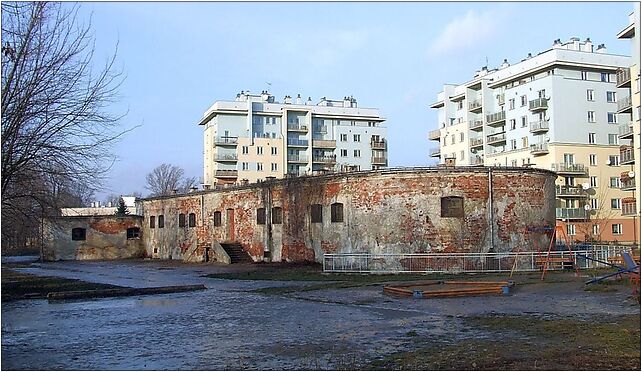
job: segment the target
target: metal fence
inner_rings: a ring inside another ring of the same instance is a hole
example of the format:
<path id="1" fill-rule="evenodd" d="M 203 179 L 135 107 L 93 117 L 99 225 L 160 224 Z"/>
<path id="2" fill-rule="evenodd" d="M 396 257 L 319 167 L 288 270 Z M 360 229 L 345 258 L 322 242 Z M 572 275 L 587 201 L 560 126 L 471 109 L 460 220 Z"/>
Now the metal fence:
<path id="1" fill-rule="evenodd" d="M 537 271 L 541 269 L 544 261 L 549 256 L 547 252 L 508 252 L 504 253 L 453 253 L 395 254 L 343 253 L 324 255 L 323 266 L 324 272 L 361 273 L 452 273 L 475 272 L 502 272 L 514 270 L 519 271 Z M 611 257 L 618 257 L 621 251 L 631 251 L 631 246 L 599 246 L 581 247 L 575 245 L 570 253 L 568 249 L 552 251 L 548 258 L 573 260 L 575 266 L 582 269 L 606 267 L 607 265 L 585 258 L 588 257 L 606 262 Z M 555 260 L 548 264 L 548 270 L 558 270 L 571 267 L 571 265 Z"/>

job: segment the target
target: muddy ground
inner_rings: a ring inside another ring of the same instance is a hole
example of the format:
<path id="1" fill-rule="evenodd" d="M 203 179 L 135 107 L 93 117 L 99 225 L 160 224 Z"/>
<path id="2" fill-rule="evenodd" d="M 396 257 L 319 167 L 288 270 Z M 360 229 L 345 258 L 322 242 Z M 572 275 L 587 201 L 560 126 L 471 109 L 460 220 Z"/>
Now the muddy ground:
<path id="1" fill-rule="evenodd" d="M 382 284 L 392 281 L 445 278 L 441 276 L 395 276 L 323 275 L 318 266 L 185 264 L 174 261 L 133 261 L 62 262 L 25 265 L 12 270 L 27 274 L 59 277 L 116 286 L 139 287 L 171 285 L 205 284 L 209 290 L 200 292 L 54 303 L 39 299 L 2 302 L 2 369 L 196 369 L 219 370 L 260 369 L 264 370 L 317 369 L 402 369 L 406 370 L 455 369 L 525 369 L 640 370 L 640 304 L 630 298 L 631 288 L 623 281 L 586 288 L 583 283 L 591 273 L 585 272 L 578 278 L 571 272 L 548 274 L 543 283 L 537 273 L 518 275 L 512 278 L 517 283 L 510 295 L 431 299 L 396 298 L 383 294 Z M 460 275 L 452 278 L 467 280 L 506 280 L 508 275 Z"/>

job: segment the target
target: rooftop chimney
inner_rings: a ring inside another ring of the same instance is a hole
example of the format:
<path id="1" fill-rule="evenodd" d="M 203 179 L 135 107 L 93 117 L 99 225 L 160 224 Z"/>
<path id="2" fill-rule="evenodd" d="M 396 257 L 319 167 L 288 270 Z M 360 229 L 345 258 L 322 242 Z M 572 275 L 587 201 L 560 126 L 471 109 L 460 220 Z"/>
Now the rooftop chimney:
<path id="1" fill-rule="evenodd" d="M 606 53 L 607 51 L 605 44 L 599 44 L 596 50 L 594 51 L 597 53 Z"/>
<path id="2" fill-rule="evenodd" d="M 554 39 L 553 45 L 553 49 L 558 49 L 562 48 L 562 44 L 560 39 L 556 39 L 555 41 Z"/>
<path id="3" fill-rule="evenodd" d="M 349 98 L 350 97 L 345 96 L 343 99 L 343 107 L 351 107 L 351 102 Z"/>
<path id="4" fill-rule="evenodd" d="M 263 102 L 267 102 L 269 98 L 269 93 L 266 91 L 262 91 L 261 94 L 261 99 Z"/>
<path id="5" fill-rule="evenodd" d="M 312 102 L 311 97 L 308 97 L 308 100 L 306 101 L 306 105 L 312 105 Z"/>
<path id="6" fill-rule="evenodd" d="M 298 105 L 302 104 L 301 97 L 301 96 L 299 93 L 296 98 L 296 104 Z"/>
<path id="7" fill-rule="evenodd" d="M 291 96 L 287 95 L 284 98 L 284 103 L 287 104 L 291 104 L 292 102 Z"/>

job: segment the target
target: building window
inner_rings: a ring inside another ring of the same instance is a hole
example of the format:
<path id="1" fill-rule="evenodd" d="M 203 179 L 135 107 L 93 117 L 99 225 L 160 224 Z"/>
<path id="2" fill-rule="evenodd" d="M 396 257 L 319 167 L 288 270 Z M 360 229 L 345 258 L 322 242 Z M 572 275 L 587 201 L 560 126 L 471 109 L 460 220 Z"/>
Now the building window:
<path id="1" fill-rule="evenodd" d="M 354 157 L 360 157 L 360 150 L 354 150 L 353 155 L 354 153 Z"/>
<path id="2" fill-rule="evenodd" d="M 127 238 L 128 240 L 135 239 L 139 239 L 140 237 L 140 228 L 137 227 L 127 228 Z"/>
<path id="3" fill-rule="evenodd" d="M 460 160 L 464 160 L 465 153 L 464 150 L 461 150 L 460 153 Z"/>
<path id="4" fill-rule="evenodd" d="M 527 97 L 526 95 L 522 95 L 520 98 L 522 108 L 524 106 L 526 106 L 527 102 Z"/>
<path id="5" fill-rule="evenodd" d="M 343 222 L 343 204 L 341 203 L 333 203 L 331 206 L 331 222 Z"/>
<path id="6" fill-rule="evenodd" d="M 272 210 L 272 217 L 271 215 L 272 224 L 282 224 L 282 208 L 280 207 L 273 207 Z"/>
<path id="7" fill-rule="evenodd" d="M 463 132 L 461 132 L 460 135 L 460 142 L 464 142 L 464 138 L 465 136 Z"/>
<path id="8" fill-rule="evenodd" d="M 509 122 L 509 126 L 510 130 L 512 130 L 516 129 L 516 120 L 514 119 L 510 119 Z"/>
<path id="9" fill-rule="evenodd" d="M 591 198 L 590 201 L 590 205 L 592 210 L 597 210 L 599 207 L 599 200 L 595 198 Z"/>
<path id="10" fill-rule="evenodd" d="M 158 218 L 158 227 L 160 228 L 164 228 L 164 215 L 159 215 Z"/>
<path id="11" fill-rule="evenodd" d="M 276 155 L 278 154 L 278 150 L 277 147 L 271 147 L 271 155 Z"/>
<path id="12" fill-rule="evenodd" d="M 340 134 L 340 141 L 345 142 L 347 142 L 347 134 Z"/>
<path id="13" fill-rule="evenodd" d="M 353 137 L 353 141 L 356 142 L 360 142 L 360 134 L 354 134 Z"/>
<path id="14" fill-rule="evenodd" d="M 617 92 L 612 91 L 608 91 L 606 92 L 607 102 L 613 103 L 617 102 L 616 93 Z"/>
<path id="15" fill-rule="evenodd" d="M 611 226 L 612 230 L 612 234 L 615 235 L 621 235 L 622 233 L 622 224 L 612 224 Z"/>
<path id="16" fill-rule="evenodd" d="M 181 213 L 180 215 L 179 213 L 179 227 L 185 227 L 186 224 L 184 223 L 186 222 L 185 218 L 185 214 Z"/>
<path id="17" fill-rule="evenodd" d="M 523 128 L 527 126 L 527 116 L 522 116 L 521 119 L 521 127 Z"/>
<path id="18" fill-rule="evenodd" d="M 196 217 L 195 213 L 190 213 L 188 217 L 188 227 L 195 227 L 196 225 Z"/>
<path id="19" fill-rule="evenodd" d="M 590 179 L 590 187 L 594 187 L 592 188 L 598 187 L 598 185 L 597 176 L 590 176 L 589 181 Z"/>
<path id="20" fill-rule="evenodd" d="M 517 159 L 514 159 L 510 161 L 510 166 L 512 167 L 516 167 L 517 165 Z"/>
<path id="21" fill-rule="evenodd" d="M 619 166 L 619 155 L 610 155 L 609 158 L 609 165 L 612 166 Z"/>
<path id="22" fill-rule="evenodd" d="M 341 148 L 340 153 L 342 157 L 347 157 L 348 151 L 347 149 L 342 149 Z"/>
<path id="23" fill-rule="evenodd" d="M 587 119 L 589 123 L 595 123 L 595 112 L 593 111 L 588 111 L 587 114 Z"/>
<path id="24" fill-rule="evenodd" d="M 216 226 L 220 226 L 222 225 L 221 212 L 219 211 L 215 211 L 213 215 L 213 225 Z"/>
<path id="25" fill-rule="evenodd" d="M 263 164 L 259 162 L 257 162 L 257 171 L 263 171 Z"/>
<path id="26" fill-rule="evenodd" d="M 618 177 L 610 177 L 610 187 L 613 188 L 620 188 L 620 178 Z"/>
<path id="27" fill-rule="evenodd" d="M 453 196 L 447 197 L 441 197 L 441 217 L 464 217 L 463 197 Z"/>
<path id="28" fill-rule="evenodd" d="M 515 107 L 515 99 L 509 99 L 509 110 L 513 110 Z"/>
<path id="29" fill-rule="evenodd" d="M 595 154 L 589 154 L 589 165 L 592 166 L 596 166 L 597 164 L 597 155 Z"/>
<path id="30" fill-rule="evenodd" d="M 246 155 L 249 154 L 249 147 L 247 146 L 242 146 L 242 154 Z"/>
<path id="31" fill-rule="evenodd" d="M 266 223 L 266 212 L 265 208 L 259 208 L 257 209 L 257 213 L 256 220 L 258 225 L 265 225 Z"/>
<path id="32" fill-rule="evenodd" d="M 608 134 L 608 141 L 609 145 L 617 145 L 618 143 L 618 135 L 616 134 Z"/>
<path id="33" fill-rule="evenodd" d="M 621 209 L 621 199 L 617 198 L 612 198 L 611 201 L 611 209 Z"/>
<path id="34" fill-rule="evenodd" d="M 588 78 L 588 72 L 584 71 L 581 71 L 580 74 L 580 78 L 583 80 L 587 80 Z"/>
<path id="35" fill-rule="evenodd" d="M 594 91 L 595 90 L 589 89 L 587 91 L 587 100 L 590 101 L 594 101 Z"/>
<path id="36" fill-rule="evenodd" d="M 271 170 L 272 172 L 276 172 L 278 169 L 277 163 L 271 163 Z"/>
<path id="37" fill-rule="evenodd" d="M 510 142 L 511 150 L 516 150 L 517 148 L 517 141 L 516 139 L 512 139 Z"/>
<path id="38" fill-rule="evenodd" d="M 463 99 L 462 101 L 458 101 L 457 104 L 457 110 L 462 110 L 464 105 L 463 104 Z"/>
<path id="39" fill-rule="evenodd" d="M 527 148 L 529 145 L 528 141 L 528 137 L 522 137 L 522 148 Z"/>
<path id="40" fill-rule="evenodd" d="M 314 223 L 322 223 L 322 205 L 318 204 L 314 204 L 312 205 L 311 206 L 311 222 Z"/>
<path id="41" fill-rule="evenodd" d="M 601 81 L 604 82 L 610 82 L 610 74 L 608 73 L 602 72 L 601 75 Z"/>
<path id="42" fill-rule="evenodd" d="M 86 229 L 84 228 L 73 228 L 72 231 L 72 240 L 75 241 L 82 241 L 86 240 Z"/>
<path id="43" fill-rule="evenodd" d="M 242 170 L 245 171 L 249 170 L 249 163 L 247 162 L 243 162 L 242 165 Z"/>
<path id="44" fill-rule="evenodd" d="M 256 151 L 257 149 L 257 155 L 263 155 L 263 147 L 261 146 L 257 146 Z"/>
<path id="45" fill-rule="evenodd" d="M 596 138 L 595 140 L 596 134 L 594 133 L 588 133 L 588 143 L 591 144 L 595 144 Z"/>
<path id="46" fill-rule="evenodd" d="M 567 234 L 570 236 L 576 235 L 576 231 L 575 226 L 574 224 L 568 224 L 567 227 Z"/>
<path id="47" fill-rule="evenodd" d="M 610 124 L 616 124 L 617 122 L 617 116 L 615 112 L 607 112 L 607 122 Z"/>
<path id="48" fill-rule="evenodd" d="M 452 134 L 451 137 L 451 144 L 455 144 L 455 134 Z"/>
<path id="49" fill-rule="evenodd" d="M 155 228 L 155 224 L 156 218 L 155 216 L 150 216 L 149 221 L 149 227 L 151 228 Z"/>
<path id="50" fill-rule="evenodd" d="M 600 234 L 600 230 L 599 225 L 595 224 L 593 225 L 592 226 L 592 234 L 594 235 L 598 235 Z"/>

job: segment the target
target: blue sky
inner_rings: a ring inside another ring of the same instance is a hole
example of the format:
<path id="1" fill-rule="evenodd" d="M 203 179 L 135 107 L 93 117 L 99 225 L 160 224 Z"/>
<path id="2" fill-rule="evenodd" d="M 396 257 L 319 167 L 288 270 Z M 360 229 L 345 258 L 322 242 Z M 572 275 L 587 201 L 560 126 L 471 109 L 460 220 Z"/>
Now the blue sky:
<path id="1" fill-rule="evenodd" d="M 203 167 L 202 128 L 195 123 L 215 100 L 233 99 L 240 90 L 259 92 L 271 84 L 271 91 L 279 101 L 285 95 L 310 97 L 316 102 L 320 97 L 337 98 L 353 94 L 361 107 L 377 107 L 387 119 L 390 166 L 420 166 L 434 163 L 428 156 L 428 131 L 437 128 L 437 114 L 429 108 L 444 83 L 460 83 L 471 79 L 474 72 L 487 63 L 493 69 L 506 57 L 511 63 L 550 48 L 554 39 L 591 38 L 594 44 L 606 44 L 609 53 L 630 55 L 630 42 L 615 39 L 616 34 L 625 27 L 633 2 L 547 2 L 363 3 L 242 3 L 153 3 L 81 3 L 81 17 L 91 17 L 96 39 L 97 62 L 102 62 L 118 46 L 117 64 L 126 75 L 115 111 L 129 110 L 122 122 L 123 128 L 139 126 L 126 136 L 114 150 L 119 157 L 102 192 L 96 196 L 100 200 L 108 193 L 127 194 L 136 191 L 148 194 L 144 187 L 146 174 L 162 162 L 184 167 L 187 175 L 201 177 Z"/>

